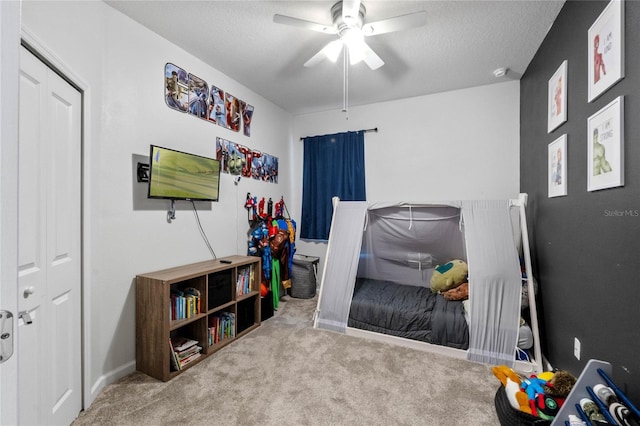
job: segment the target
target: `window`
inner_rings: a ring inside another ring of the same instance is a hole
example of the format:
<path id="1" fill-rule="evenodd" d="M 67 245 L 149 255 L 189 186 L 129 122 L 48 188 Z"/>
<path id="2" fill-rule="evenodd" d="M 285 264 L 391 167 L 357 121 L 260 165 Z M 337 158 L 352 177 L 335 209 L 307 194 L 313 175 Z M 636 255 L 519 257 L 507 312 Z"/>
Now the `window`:
<path id="1" fill-rule="evenodd" d="M 332 198 L 336 196 L 345 201 L 366 201 L 364 145 L 364 131 L 310 137 L 304 138 L 303 185 L 302 216 L 300 237 L 305 239 L 328 240 L 332 214 Z"/>

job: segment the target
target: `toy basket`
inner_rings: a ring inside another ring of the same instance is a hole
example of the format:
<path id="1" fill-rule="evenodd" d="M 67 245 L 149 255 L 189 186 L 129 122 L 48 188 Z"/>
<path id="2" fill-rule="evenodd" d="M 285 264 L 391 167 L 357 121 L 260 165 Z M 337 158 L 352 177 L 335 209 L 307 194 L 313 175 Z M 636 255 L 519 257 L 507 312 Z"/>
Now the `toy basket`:
<path id="1" fill-rule="evenodd" d="M 550 426 L 551 422 L 531 415 L 527 413 L 514 409 L 511 405 L 508 399 L 503 386 L 500 386 L 497 391 L 495 397 L 495 406 L 497 415 L 501 426 Z"/>
<path id="2" fill-rule="evenodd" d="M 293 258 L 293 265 L 291 273 L 291 297 L 308 299 L 314 297 L 316 293 L 316 268 L 319 261 L 318 257 L 295 254 Z"/>

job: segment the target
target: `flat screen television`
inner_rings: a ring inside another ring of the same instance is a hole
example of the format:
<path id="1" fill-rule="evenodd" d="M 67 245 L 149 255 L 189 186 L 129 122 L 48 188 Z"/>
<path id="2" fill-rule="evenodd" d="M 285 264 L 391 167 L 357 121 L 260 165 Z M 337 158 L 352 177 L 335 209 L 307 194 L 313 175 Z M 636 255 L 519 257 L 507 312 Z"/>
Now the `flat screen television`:
<path id="1" fill-rule="evenodd" d="M 219 201 L 220 162 L 216 159 L 187 153 L 167 148 L 151 145 L 150 152 L 148 198 L 155 198 L 179 200 L 210 201 Z"/>

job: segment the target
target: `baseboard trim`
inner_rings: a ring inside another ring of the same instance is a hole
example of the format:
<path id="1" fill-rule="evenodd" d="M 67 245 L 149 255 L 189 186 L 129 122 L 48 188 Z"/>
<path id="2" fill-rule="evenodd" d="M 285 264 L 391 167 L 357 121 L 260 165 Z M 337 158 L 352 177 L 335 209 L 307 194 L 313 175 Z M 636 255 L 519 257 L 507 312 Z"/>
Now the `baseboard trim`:
<path id="1" fill-rule="evenodd" d="M 89 404 L 84 409 L 88 409 L 93 402 L 104 388 L 104 387 L 115 382 L 121 378 L 136 371 L 136 365 L 135 361 L 132 361 L 111 371 L 106 374 L 101 375 L 96 381 L 91 388 Z"/>

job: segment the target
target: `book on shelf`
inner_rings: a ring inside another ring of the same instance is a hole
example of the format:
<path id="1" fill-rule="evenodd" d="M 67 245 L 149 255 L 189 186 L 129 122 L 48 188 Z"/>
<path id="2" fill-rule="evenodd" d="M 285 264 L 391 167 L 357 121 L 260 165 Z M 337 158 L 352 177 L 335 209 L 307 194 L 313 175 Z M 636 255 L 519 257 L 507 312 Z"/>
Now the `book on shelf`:
<path id="1" fill-rule="evenodd" d="M 179 320 L 193 317 L 194 316 L 201 312 L 200 295 L 200 291 L 192 287 L 188 287 L 183 290 L 176 288 L 171 288 L 170 303 L 170 320 Z"/>
<path id="2" fill-rule="evenodd" d="M 223 340 L 235 337 L 235 314 L 228 312 L 223 312 L 219 314 L 210 317 L 208 331 L 208 342 L 210 346 Z"/>
<path id="3" fill-rule="evenodd" d="M 191 304 L 190 315 L 192 316 L 197 314 L 201 312 L 200 305 L 201 294 L 199 290 L 193 287 L 187 287 L 184 291 L 187 297 L 191 296 Z"/>
<path id="4" fill-rule="evenodd" d="M 172 365 L 175 370 L 181 370 L 186 365 L 201 356 L 202 347 L 198 343 L 198 341 L 180 336 L 177 336 L 170 339 Z"/>
<path id="5" fill-rule="evenodd" d="M 169 339 L 170 349 L 170 353 L 171 365 L 173 369 L 174 370 L 179 371 L 180 369 L 180 363 L 178 359 L 177 355 L 174 349 L 171 338 Z"/>
<path id="6" fill-rule="evenodd" d="M 172 337 L 172 342 L 174 350 L 179 353 L 191 347 L 192 346 L 197 345 L 198 342 L 196 340 L 190 339 L 181 336 L 177 336 L 173 338 Z"/>
<path id="7" fill-rule="evenodd" d="M 180 361 L 181 368 L 194 361 L 200 357 L 201 356 L 201 352 L 197 352 Z"/>
<path id="8" fill-rule="evenodd" d="M 253 282 L 254 269 L 254 265 L 252 264 L 244 268 L 239 270 L 238 273 L 236 285 L 236 291 L 237 295 L 241 295 L 248 294 L 251 290 L 251 282 Z"/>
<path id="9" fill-rule="evenodd" d="M 193 346 L 185 350 L 178 353 L 176 353 L 176 356 L 180 362 L 192 355 L 201 351 L 203 347 L 196 345 Z"/>

